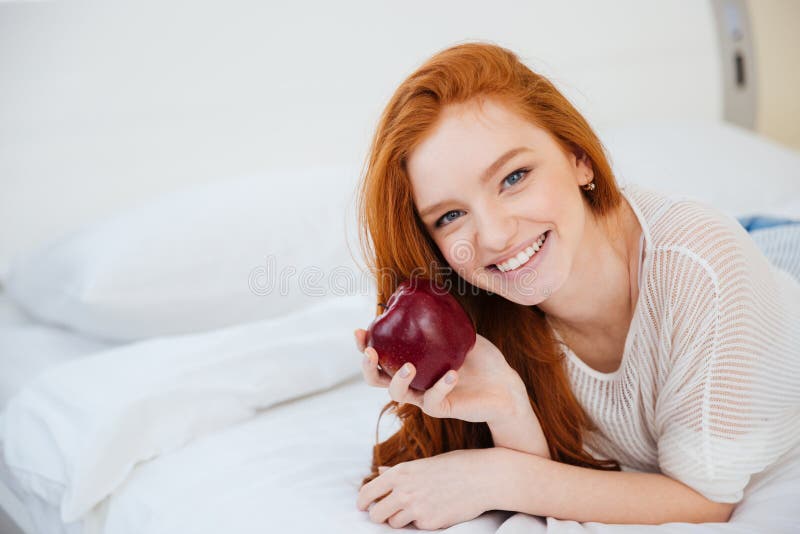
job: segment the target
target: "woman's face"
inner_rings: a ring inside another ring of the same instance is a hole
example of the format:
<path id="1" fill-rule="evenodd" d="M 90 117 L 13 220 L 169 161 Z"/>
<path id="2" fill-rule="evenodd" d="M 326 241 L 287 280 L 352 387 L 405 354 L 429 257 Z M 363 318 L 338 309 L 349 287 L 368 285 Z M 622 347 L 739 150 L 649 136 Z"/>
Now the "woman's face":
<path id="1" fill-rule="evenodd" d="M 486 99 L 481 106 L 475 101 L 446 107 L 432 132 L 411 154 L 407 162 L 415 205 L 424 224 L 450 266 L 469 283 L 523 305 L 538 305 L 560 288 L 570 275 L 578 248 L 583 240 L 585 222 L 590 210 L 584 201 L 579 187 L 591 181 L 593 176 L 591 164 L 573 154 L 564 152 L 548 132 L 529 123 L 496 100 Z"/>

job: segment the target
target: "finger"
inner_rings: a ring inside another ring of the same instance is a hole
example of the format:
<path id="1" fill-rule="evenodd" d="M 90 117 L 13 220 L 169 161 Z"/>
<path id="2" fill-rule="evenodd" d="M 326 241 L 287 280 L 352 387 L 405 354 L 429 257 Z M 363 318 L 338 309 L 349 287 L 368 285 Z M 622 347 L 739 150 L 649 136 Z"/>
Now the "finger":
<path id="1" fill-rule="evenodd" d="M 429 388 L 424 394 L 424 403 L 423 405 L 426 409 L 426 413 L 435 417 L 446 418 L 450 416 L 451 412 L 451 405 L 447 396 L 454 388 L 457 382 L 457 372 L 451 369 L 435 383 L 433 387 Z"/>
<path id="2" fill-rule="evenodd" d="M 421 407 L 423 398 L 421 393 L 411 390 L 409 387 L 417 371 L 411 363 L 405 363 L 394 375 L 391 380 L 389 387 L 389 392 L 392 399 L 400 403 L 410 403 Z"/>
<path id="3" fill-rule="evenodd" d="M 391 483 L 388 476 L 380 476 L 379 476 L 362 486 L 359 492 L 357 500 L 357 508 L 362 511 L 367 510 L 370 504 L 374 501 L 387 494 L 391 491 Z"/>
<path id="4" fill-rule="evenodd" d="M 378 468 L 379 474 L 381 474 L 389 468 L 388 466 L 379 466 Z"/>
<path id="5" fill-rule="evenodd" d="M 408 525 L 414 520 L 414 516 L 410 512 L 406 510 L 400 510 L 390 517 L 387 522 L 391 527 L 396 528 L 402 528 Z"/>
<path id="6" fill-rule="evenodd" d="M 396 513 L 401 510 L 401 505 L 397 496 L 393 493 L 389 493 L 380 500 L 371 505 L 368 509 L 370 519 L 376 523 L 381 523 L 385 522 Z"/>
<path id="7" fill-rule="evenodd" d="M 366 347 L 366 339 L 367 331 L 362 329 L 357 329 L 354 331 L 354 335 L 357 347 L 360 352 L 364 351 Z"/>
<path id="8" fill-rule="evenodd" d="M 362 366 L 362 373 L 367 384 L 374 387 L 381 387 L 388 388 L 391 382 L 391 378 L 387 375 L 378 369 L 378 355 L 374 348 L 370 347 L 367 347 L 364 352 L 364 356 Z"/>

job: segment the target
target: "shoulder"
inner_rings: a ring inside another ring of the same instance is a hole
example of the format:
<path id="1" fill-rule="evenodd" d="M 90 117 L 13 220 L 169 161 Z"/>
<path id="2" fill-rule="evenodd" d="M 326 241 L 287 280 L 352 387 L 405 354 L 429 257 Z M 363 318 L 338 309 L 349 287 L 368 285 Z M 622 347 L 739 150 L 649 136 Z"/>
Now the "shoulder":
<path id="1" fill-rule="evenodd" d="M 638 187 L 627 186 L 626 195 L 644 219 L 643 227 L 648 241 L 647 253 L 651 255 L 651 273 L 660 278 L 662 282 L 680 283 L 684 282 L 696 284 L 705 281 L 720 290 L 747 280 L 770 280 L 774 277 L 773 268 L 747 232 L 735 218 L 712 206 L 690 198 L 670 196 Z"/>
<path id="2" fill-rule="evenodd" d="M 659 194 L 639 190 L 634 200 L 652 208 L 642 210 L 649 235 L 643 277 L 643 295 L 648 328 L 668 338 L 672 356 L 688 350 L 696 355 L 698 365 L 705 361 L 700 355 L 710 356 L 717 353 L 718 344 L 733 343 L 743 334 L 752 337 L 764 346 L 800 342 L 800 331 L 792 325 L 800 321 L 800 282 L 771 264 L 746 231 L 736 219 L 713 207 L 688 198 L 669 198 Z"/>

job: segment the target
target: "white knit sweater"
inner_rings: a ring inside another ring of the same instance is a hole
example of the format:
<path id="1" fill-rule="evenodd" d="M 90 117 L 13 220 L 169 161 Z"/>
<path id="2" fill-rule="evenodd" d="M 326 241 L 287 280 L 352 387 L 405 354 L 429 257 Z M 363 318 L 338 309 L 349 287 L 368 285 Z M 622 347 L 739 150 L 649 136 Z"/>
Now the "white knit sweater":
<path id="1" fill-rule="evenodd" d="M 566 367 L 574 393 L 599 430 L 586 436 L 586 450 L 597 458 L 614 458 L 627 470 L 662 473 L 689 486 L 715 502 L 739 503 L 751 476 L 766 469 L 800 441 L 800 282 L 769 263 L 737 220 L 706 205 L 686 199 L 672 198 L 629 184 L 622 189 L 643 228 L 644 258 L 640 271 L 638 297 L 620 368 L 611 374 L 593 370 L 564 345 Z"/>

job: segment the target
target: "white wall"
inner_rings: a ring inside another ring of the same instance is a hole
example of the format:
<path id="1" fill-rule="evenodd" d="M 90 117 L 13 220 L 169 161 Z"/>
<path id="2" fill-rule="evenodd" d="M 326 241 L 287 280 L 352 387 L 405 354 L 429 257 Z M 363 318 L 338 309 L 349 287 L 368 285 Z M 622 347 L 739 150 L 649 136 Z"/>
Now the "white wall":
<path id="1" fill-rule="evenodd" d="M 379 113 L 396 85 L 427 57 L 441 48 L 469 39 L 488 39 L 518 51 L 529 65 L 550 76 L 597 127 L 644 119 L 683 117 L 716 119 L 721 117 L 719 67 L 710 5 L 696 0 L 538 1 L 457 1 L 217 2 L 168 2 L 129 2 L 125 6 L 79 2 L 0 4 L 0 274 L 11 257 L 128 205 L 187 184 L 253 173 L 266 168 L 327 164 L 360 168 Z"/>

